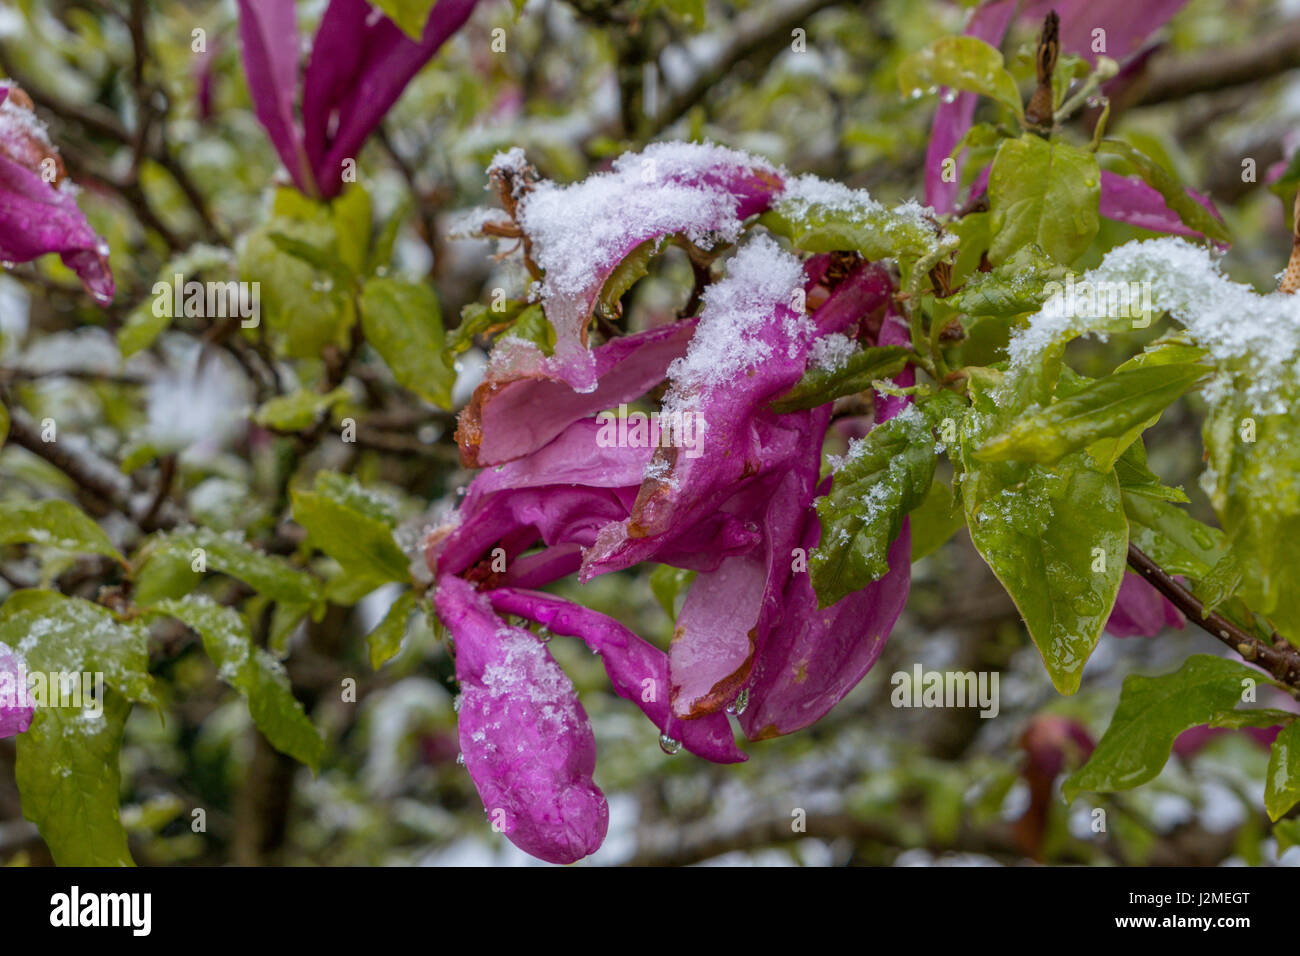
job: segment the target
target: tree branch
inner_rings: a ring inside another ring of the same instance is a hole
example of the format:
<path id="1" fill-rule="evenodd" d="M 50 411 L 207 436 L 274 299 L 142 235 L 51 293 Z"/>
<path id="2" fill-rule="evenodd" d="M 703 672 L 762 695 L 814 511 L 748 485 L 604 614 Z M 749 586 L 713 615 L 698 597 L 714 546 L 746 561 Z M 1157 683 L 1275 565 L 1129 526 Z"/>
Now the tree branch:
<path id="1" fill-rule="evenodd" d="M 1130 542 L 1128 553 L 1128 564 L 1190 619 L 1226 646 L 1232 649 L 1246 660 L 1263 668 L 1275 678 L 1295 690 L 1300 690 L 1300 650 L 1293 646 L 1284 638 L 1275 634 L 1272 644 L 1246 631 L 1216 611 L 1206 613 L 1204 604 L 1185 587 L 1166 572 L 1138 547 Z"/>

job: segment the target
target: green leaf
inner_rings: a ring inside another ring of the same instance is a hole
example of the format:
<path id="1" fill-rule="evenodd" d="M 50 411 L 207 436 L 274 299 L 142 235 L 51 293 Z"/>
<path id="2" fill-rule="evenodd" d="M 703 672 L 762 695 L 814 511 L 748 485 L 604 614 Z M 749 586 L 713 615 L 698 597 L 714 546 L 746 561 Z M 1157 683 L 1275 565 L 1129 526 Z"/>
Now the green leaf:
<path id="1" fill-rule="evenodd" d="M 670 619 L 675 621 L 677 613 L 676 601 L 681 592 L 687 589 L 696 577 L 697 572 L 668 565 L 657 565 L 650 575 L 650 586 L 655 599 Z"/>
<path id="2" fill-rule="evenodd" d="M 901 346 L 883 346 L 866 348 L 852 354 L 837 368 L 812 368 L 790 389 L 772 401 L 771 408 L 778 413 L 783 413 L 817 407 L 843 396 L 855 394 L 871 387 L 873 382 L 894 376 L 905 366 L 910 350 Z"/>
<path id="3" fill-rule="evenodd" d="M 994 235 L 988 257 L 995 265 L 1007 261 L 1019 250 L 1036 243 L 1049 257 L 1067 266 L 1086 252 L 1099 228 L 1100 171 L 1094 154 L 1060 141 L 1047 141 L 1028 133 L 1017 139 L 1003 140 L 991 167 L 988 190 Z"/>
<path id="4" fill-rule="evenodd" d="M 1289 410 L 1265 414 L 1255 411 L 1245 391 L 1249 386 L 1249 375 L 1243 375 L 1234 392 L 1212 405 L 1203 428 L 1203 441 L 1209 460 L 1203 482 L 1228 541 L 1233 562 L 1232 575 L 1238 582 L 1237 593 L 1253 611 L 1268 617 L 1282 634 L 1300 640 L 1300 500 L 1294 476 L 1300 471 L 1300 419 Z M 1300 390 L 1293 386 L 1279 391 L 1271 400 L 1286 410 L 1300 406 Z M 1216 574 L 1225 584 L 1228 578 Z"/>
<path id="5" fill-rule="evenodd" d="M 291 492 L 294 520 L 308 530 L 311 544 L 337 561 L 358 586 L 369 585 L 368 590 L 390 581 L 410 583 L 409 562 L 394 540 L 389 525 L 370 514 L 319 491 L 295 490 Z"/>
<path id="6" fill-rule="evenodd" d="M 1059 285 L 1069 273 L 1067 269 L 1055 262 L 1037 247 L 1031 245 L 1016 251 L 1009 261 L 994 267 L 990 272 L 974 272 L 960 290 L 943 300 L 946 305 L 971 316 L 1012 315 L 1037 311 L 1052 294 L 1052 283 Z"/>
<path id="7" fill-rule="evenodd" d="M 1200 365 L 1150 365 L 1116 372 L 1092 382 L 1065 398 L 1017 420 L 1009 429 L 988 439 L 975 453 L 976 458 L 987 461 L 1021 460 L 1051 465 L 1067 455 L 1103 438 L 1119 436 L 1156 415 L 1207 375 L 1210 370 Z"/>
<path id="8" fill-rule="evenodd" d="M 970 390 L 976 406 L 963 422 L 961 461 L 966 471 L 961 490 L 972 542 L 1016 603 L 1057 690 L 1068 695 L 1078 690 L 1083 669 L 1112 610 L 1124 572 L 1129 530 L 1114 469 L 1102 469 L 1083 451 L 1068 454 L 1052 468 L 1025 462 L 982 462 L 971 453 L 993 434 L 1004 430 L 1038 388 L 1028 381 L 1016 383 L 1029 394 L 1014 402 L 999 394 L 995 400 L 973 377 Z"/>
<path id="9" fill-rule="evenodd" d="M 1169 172 L 1148 156 L 1130 144 L 1119 140 L 1103 139 L 1099 145 L 1099 150 L 1122 157 L 1146 183 L 1159 192 L 1169 208 L 1176 213 L 1185 225 L 1209 238 L 1222 243 L 1231 243 L 1231 234 L 1225 225 L 1187 192 L 1186 188 Z"/>
<path id="10" fill-rule="evenodd" d="M 935 479 L 922 503 L 910 515 L 911 541 L 911 560 L 915 562 L 936 550 L 950 539 L 965 523 L 965 514 L 961 502 L 955 498 L 952 488 L 944 481 Z"/>
<path id="11" fill-rule="evenodd" d="M 48 499 L 40 501 L 9 501 L 0 503 L 0 545 L 30 543 L 58 548 L 69 552 L 97 554 L 112 558 L 120 563 L 124 563 L 124 559 L 98 525 L 73 504 L 59 499 Z"/>
<path id="12" fill-rule="evenodd" d="M 1244 680 L 1259 681 L 1260 673 L 1236 661 L 1207 655 L 1193 655 L 1175 672 L 1155 677 L 1130 675 L 1123 683 L 1119 704 L 1109 726 L 1086 764 L 1065 781 L 1063 790 L 1068 802 L 1082 791 L 1111 792 L 1133 788 L 1156 777 L 1169 759 L 1176 738 L 1188 728 L 1212 722 L 1221 712 L 1233 710 L 1240 701 Z"/>
<path id="13" fill-rule="evenodd" d="M 428 285 L 391 278 L 371 278 L 363 287 L 360 304 L 362 322 L 367 342 L 381 356 L 392 371 L 399 384 L 425 399 L 444 408 L 451 408 L 451 390 L 457 374 L 444 353 L 444 334 L 437 297 Z"/>
<path id="14" fill-rule="evenodd" d="M 373 669 L 377 670 L 398 653 L 406 633 L 410 614 L 415 609 L 416 601 L 414 591 L 408 590 L 400 595 L 389 609 L 384 618 L 367 637 L 370 663 Z"/>
<path id="15" fill-rule="evenodd" d="M 1127 492 L 1124 496 L 1125 511 L 1130 521 L 1131 541 L 1170 574 L 1181 574 L 1196 579 L 1203 579 L 1223 556 L 1225 548 L 1223 532 L 1204 524 L 1173 504 Z"/>
<path id="16" fill-rule="evenodd" d="M 200 557 L 207 570 L 223 573 L 242 581 L 259 593 L 273 600 L 293 605 L 311 605 L 322 598 L 320 583 L 309 574 L 295 568 L 283 559 L 258 550 L 235 533 L 220 534 L 206 527 L 160 535 L 149 544 L 142 567 L 147 567 L 159 561 L 178 561 L 192 574 L 195 560 Z"/>
<path id="17" fill-rule="evenodd" d="M 1149 468 L 1143 442 L 1139 439 L 1128 446 L 1115 462 L 1115 470 L 1122 490 L 1126 493 L 1170 502 L 1187 503 L 1189 500 L 1183 489 L 1164 485 L 1157 476 Z"/>
<path id="18" fill-rule="evenodd" d="M 951 36 L 943 38 L 905 58 L 899 68 L 899 84 L 904 95 L 913 97 L 930 88 L 942 86 L 987 96 L 1008 106 L 1019 118 L 1023 118 L 1023 106 L 1019 90 L 1013 77 L 1004 67 L 1002 53 L 977 37 Z"/>
<path id="19" fill-rule="evenodd" d="M 545 315 L 541 305 L 535 304 L 528 306 L 521 311 L 504 337 L 522 340 L 534 344 L 547 356 L 553 353 L 556 341 L 554 328 Z"/>
<path id="20" fill-rule="evenodd" d="M 1278 854 L 1279 858 L 1289 849 L 1296 846 L 1300 846 L 1300 819 L 1288 819 L 1277 822 L 1272 831 L 1278 843 Z"/>
<path id="21" fill-rule="evenodd" d="M 658 240 L 646 240 L 633 249 L 615 268 L 603 285 L 599 297 L 598 304 L 608 313 L 617 316 L 622 315 L 621 298 L 637 281 L 647 275 L 650 263 L 658 251 L 660 244 Z"/>
<path id="22" fill-rule="evenodd" d="M 436 0 L 369 0 L 373 6 L 381 10 L 405 33 L 418 42 L 422 38 L 423 31 Z"/>
<path id="23" fill-rule="evenodd" d="M 23 650 L 29 673 L 102 674 L 105 682 L 133 701 L 156 704 L 157 699 L 149 669 L 148 635 L 144 628 L 119 621 L 108 609 L 83 599 L 66 597 L 56 591 L 29 589 L 14 592 L 5 602 L 0 627 L 0 642 Z"/>
<path id="24" fill-rule="evenodd" d="M 320 268 L 282 248 L 286 243 L 299 250 L 309 245 L 332 262 L 343 262 L 338 232 L 331 208 L 304 198 L 288 187 L 276 192 L 273 219 L 247 236 L 238 261 L 242 280 L 259 283 L 260 318 L 281 351 L 291 357 L 317 359 L 327 347 L 345 348 L 355 317 L 350 284 L 337 281 L 335 267 Z M 272 234 L 282 236 L 278 245 Z"/>
<path id="25" fill-rule="evenodd" d="M 257 408 L 253 417 L 254 422 L 262 427 L 285 432 L 298 432 L 309 428 L 316 423 L 321 413 L 349 397 L 348 389 L 340 387 L 326 393 L 308 389 L 299 389 L 293 392 L 272 398 Z"/>
<path id="26" fill-rule="evenodd" d="M 270 232 L 267 237 L 280 251 L 302 261 L 316 270 L 327 274 L 336 282 L 345 287 L 350 286 L 354 278 L 351 271 L 338 256 L 335 250 L 321 247 L 283 232 Z"/>
<path id="27" fill-rule="evenodd" d="M 99 717 L 69 708 L 38 707 L 31 727 L 17 738 L 15 776 L 22 800 L 23 815 L 38 828 L 57 865 L 81 867 L 133 866 L 119 808 L 121 744 L 130 705 L 122 696 L 106 690 Z"/>
<path id="28" fill-rule="evenodd" d="M 883 576 L 889 569 L 887 550 L 900 532 L 904 517 L 921 503 L 929 492 L 936 459 L 934 438 L 924 417 L 913 410 L 880 424 L 855 444 L 834 477 L 831 492 L 815 502 L 821 525 L 821 542 L 810 558 L 809 571 L 821 607 L 826 607 Z"/>
<path id="29" fill-rule="evenodd" d="M 910 207 L 890 209 L 873 202 L 846 202 L 830 204 L 798 198 L 781 200 L 758 220 L 766 229 L 789 239 L 796 247 L 809 252 L 857 251 L 870 261 L 888 258 L 909 262 L 930 255 L 940 248 L 933 224 L 918 210 Z M 957 237 L 948 237 L 948 242 L 955 248 Z"/>
<path id="30" fill-rule="evenodd" d="M 1281 731 L 1273 744 L 1266 773 L 1265 806 L 1271 820 L 1276 822 L 1300 801 L 1300 723 L 1292 719 Z"/>
<path id="31" fill-rule="evenodd" d="M 164 600 L 148 611 L 173 617 L 199 633 L 206 653 L 216 666 L 221 679 L 244 696 L 255 724 L 276 749 L 318 771 L 325 743 L 293 695 L 283 667 L 269 654 L 255 646 L 246 624 L 238 612 L 203 598 L 192 597 L 179 600 Z"/>

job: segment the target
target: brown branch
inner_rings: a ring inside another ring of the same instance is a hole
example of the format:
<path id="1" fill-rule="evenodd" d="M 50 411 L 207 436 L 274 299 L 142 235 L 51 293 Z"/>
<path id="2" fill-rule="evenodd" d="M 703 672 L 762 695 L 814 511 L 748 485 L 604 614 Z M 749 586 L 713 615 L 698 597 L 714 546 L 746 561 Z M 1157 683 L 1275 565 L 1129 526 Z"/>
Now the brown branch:
<path id="1" fill-rule="evenodd" d="M 1293 646 L 1284 638 L 1275 634 L 1272 644 L 1246 631 L 1219 613 L 1212 611 L 1207 614 L 1203 603 L 1134 544 L 1129 542 L 1128 564 L 1181 611 L 1186 617 L 1246 660 L 1263 668 L 1279 681 L 1296 690 L 1300 690 L 1300 649 Z"/>
<path id="2" fill-rule="evenodd" d="M 1300 21 L 1291 21 L 1271 30 L 1268 35 L 1249 43 L 1170 61 L 1157 61 L 1143 79 L 1138 81 L 1133 105 L 1148 106 L 1178 100 L 1201 93 L 1217 91 L 1258 82 L 1300 67 Z"/>

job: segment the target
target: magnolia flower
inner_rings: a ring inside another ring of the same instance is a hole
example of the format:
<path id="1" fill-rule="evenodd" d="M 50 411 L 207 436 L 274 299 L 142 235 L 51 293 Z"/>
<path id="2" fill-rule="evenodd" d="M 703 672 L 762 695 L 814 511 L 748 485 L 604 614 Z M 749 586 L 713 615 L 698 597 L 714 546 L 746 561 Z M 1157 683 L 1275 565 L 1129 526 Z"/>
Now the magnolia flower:
<path id="1" fill-rule="evenodd" d="M 321 20 L 301 85 L 301 114 L 294 110 L 299 101 L 299 45 L 294 0 L 239 0 L 240 34 L 246 75 L 255 111 L 297 188 L 307 195 L 330 198 L 342 191 L 347 161 L 355 161 L 367 136 L 377 127 L 407 85 L 452 34 L 463 25 L 478 0 L 437 0 L 419 42 L 406 35 L 379 10 L 362 0 L 331 0 Z"/>
<path id="2" fill-rule="evenodd" d="M 705 289 L 700 316 L 587 348 L 583 332 L 604 279 L 582 278 L 575 263 L 605 277 L 640 242 L 681 229 L 703 242 L 720 235 L 738 239 L 742 218 L 761 210 L 784 189 L 776 171 L 733 151 L 673 144 L 621 159 L 587 191 L 569 187 L 574 204 L 553 203 L 549 219 L 536 213 L 551 188 L 532 184 L 515 209 L 535 261 L 549 263 L 541 294 L 557 333 L 573 322 L 569 356 L 524 355 L 510 343 L 463 415 L 458 435 L 467 464 L 495 464 L 474 478 L 452 523 L 431 534 L 425 556 L 437 582 L 436 606 L 452 637 L 462 689 L 460 740 L 465 762 L 495 827 L 526 851 L 549 861 L 572 862 L 599 847 L 607 824 L 607 804 L 592 780 L 595 742 L 581 705 L 539 636 L 506 620 L 533 622 L 547 634 L 578 637 L 601 656 L 616 693 L 638 706 L 660 732 L 662 746 L 724 763 L 742 760 L 727 713 L 753 741 L 793 732 L 823 717 L 872 667 L 904 605 L 910 582 L 910 537 L 906 523 L 889 550 L 887 575 L 829 608 L 820 608 L 805 563 L 822 530 L 812 502 L 830 486 L 818 477 L 831 406 L 778 415 L 768 405 L 800 379 L 831 336 L 875 345 L 908 342 L 908 329 L 890 307 L 894 281 L 881 266 L 859 262 L 832 271 L 826 254 L 802 262 L 766 237 L 752 235 L 726 264 L 725 276 Z M 603 614 L 535 590 L 571 574 L 584 580 L 649 561 L 695 571 L 667 655 Z M 707 437 L 688 449 L 671 441 L 608 443 L 597 412 L 644 396 L 665 382 L 660 419 L 698 422 Z M 603 209 L 640 240 L 623 240 L 599 228 L 561 229 L 594 209 Z M 877 396 L 877 423 L 902 412 L 912 399 Z M 649 159 L 661 166 L 634 190 L 627 178 Z M 627 199 L 649 223 L 606 201 Z M 522 173 L 521 156 L 497 160 Z M 909 369 L 895 383 L 912 385 Z"/>
<path id="3" fill-rule="evenodd" d="M 34 705 L 30 698 L 26 684 L 26 665 L 22 655 L 4 643 L 0 643 L 0 738 L 11 737 L 24 732 L 30 727 L 34 714 Z"/>
<path id="4" fill-rule="evenodd" d="M 1147 37 L 1166 23 L 1187 0 L 1156 0 L 1138 4 L 1127 0 L 1038 0 L 1019 9 L 1021 21 L 1040 21 L 1052 9 L 1059 14 L 1060 53 L 1078 55 L 1095 64 L 1101 55 L 1123 63 L 1121 75 L 1110 83 L 1121 81 L 1125 72 L 1139 69 L 1149 51 L 1140 49 Z M 927 202 L 939 213 L 952 212 L 956 207 L 961 175 L 944 177 L 944 163 L 973 123 L 977 95 L 964 91 L 950 101 L 942 99 L 936 111 L 927 148 L 925 184 Z M 1105 170 L 1101 172 L 1099 214 L 1103 217 L 1158 232 L 1197 237 L 1201 234 L 1186 226 L 1155 189 L 1145 182 Z M 994 0 L 979 7 L 971 17 L 964 33 L 998 47 L 1015 17 L 1020 0 Z M 970 189 L 972 198 L 986 191 L 988 169 L 978 174 Z M 1189 189 L 1188 194 L 1217 217 L 1218 213 L 1209 198 Z"/>
<path id="5" fill-rule="evenodd" d="M 77 274 L 86 290 L 102 305 L 111 301 L 116 288 L 108 262 L 108 246 L 92 229 L 75 201 L 76 187 L 66 175 L 60 156 L 34 112 L 30 98 L 16 86 L 0 82 L 0 259 L 8 263 L 29 261 L 48 253 L 58 253 L 64 263 Z"/>

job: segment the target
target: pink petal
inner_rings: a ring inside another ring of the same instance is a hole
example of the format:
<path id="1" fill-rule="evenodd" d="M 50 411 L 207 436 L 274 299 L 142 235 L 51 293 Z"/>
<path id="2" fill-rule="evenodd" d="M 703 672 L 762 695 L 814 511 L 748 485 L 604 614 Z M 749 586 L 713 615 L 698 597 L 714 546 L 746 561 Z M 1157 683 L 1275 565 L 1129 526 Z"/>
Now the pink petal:
<path id="1" fill-rule="evenodd" d="M 309 195 L 317 195 L 317 189 L 295 116 L 297 89 L 299 45 L 294 0 L 239 0 L 239 30 L 246 76 L 255 112 L 298 189 Z"/>
<path id="2" fill-rule="evenodd" d="M 603 795 L 592 779 L 597 751 L 588 718 L 569 680 L 540 641 L 527 630 L 506 626 L 493 610 L 488 598 L 460 579 L 446 576 L 439 579 L 435 599 L 438 613 L 453 635 L 461 698 L 458 713 L 460 745 L 466 767 L 482 799 L 490 822 L 522 850 L 551 863 L 571 863 L 595 851 L 603 841 L 608 827 L 608 808 Z"/>
<path id="3" fill-rule="evenodd" d="M 746 760 L 745 756 L 736 746 L 734 734 L 725 715 L 715 714 L 697 720 L 681 721 L 671 715 L 668 704 L 668 662 L 665 654 L 610 617 L 589 609 L 540 592 L 501 588 L 488 593 L 497 612 L 518 615 L 543 624 L 556 634 L 581 638 L 601 657 L 617 695 L 637 704 L 662 733 L 682 743 L 688 750 L 714 762 L 732 763 Z"/>

